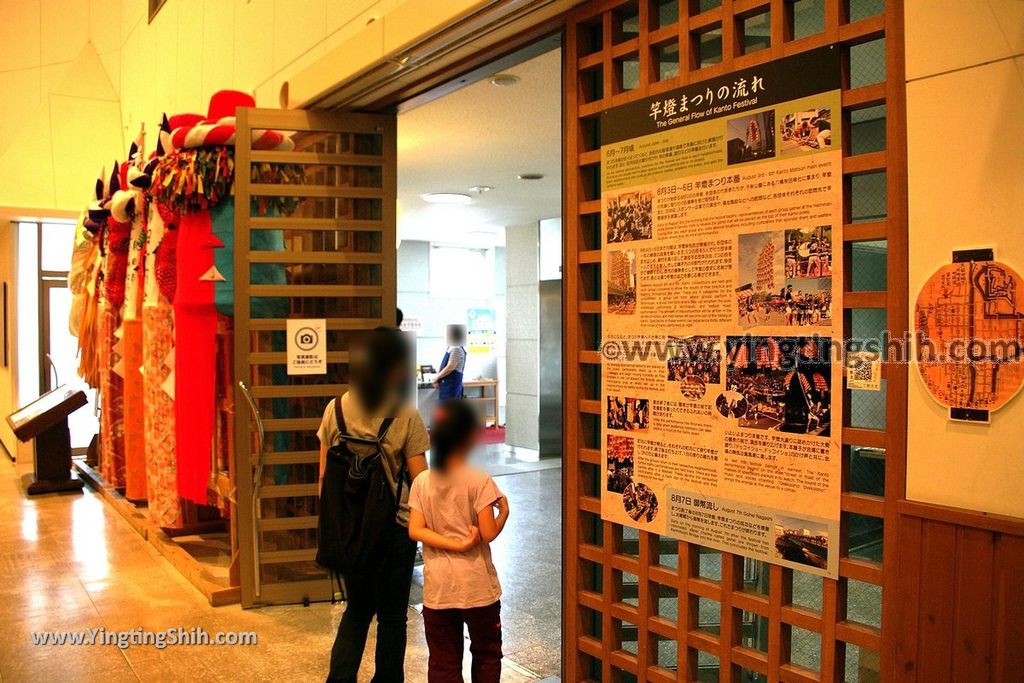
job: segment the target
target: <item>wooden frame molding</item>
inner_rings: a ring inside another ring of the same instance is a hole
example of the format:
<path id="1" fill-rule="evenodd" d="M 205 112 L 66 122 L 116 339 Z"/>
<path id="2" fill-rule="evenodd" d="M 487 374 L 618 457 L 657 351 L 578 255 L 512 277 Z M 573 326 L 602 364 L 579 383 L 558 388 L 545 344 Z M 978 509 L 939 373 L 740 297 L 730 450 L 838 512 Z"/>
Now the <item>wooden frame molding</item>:
<path id="1" fill-rule="evenodd" d="M 745 67 L 835 43 L 843 48 L 844 204 L 844 337 L 852 337 L 854 309 L 884 309 L 890 334 L 902 336 L 908 322 L 906 136 L 902 1 L 816 0 L 823 16 L 819 32 L 795 36 L 793 0 L 592 0 L 568 15 L 563 49 L 564 185 L 564 317 L 563 664 L 565 681 L 697 681 L 700 661 L 718 661 L 718 681 L 739 681 L 744 669 L 774 681 L 800 682 L 844 680 L 846 655 L 853 647 L 874 672 L 891 672 L 894 660 L 893 616 L 899 611 L 897 535 L 899 505 L 905 494 L 907 365 L 893 364 L 885 367 L 884 427 L 855 424 L 847 409 L 842 430 L 844 450 L 840 579 L 822 581 L 820 611 L 793 603 L 793 570 L 768 565 L 763 590 L 750 590 L 744 579 L 744 557 L 721 552 L 720 576 L 703 576 L 701 559 L 707 551 L 688 543 L 624 528 L 600 518 L 600 491 L 604 475 L 600 441 L 600 172 L 599 115 L 604 110 Z M 856 291 L 852 283 L 853 243 L 885 240 L 887 253 L 884 291 Z M 884 449 L 884 495 L 870 495 L 850 490 L 849 446 Z M 884 149 L 855 154 L 850 142 L 851 111 L 885 105 Z M 873 517 L 881 526 L 885 547 L 881 563 L 848 554 L 849 516 Z M 881 627 L 849 620 L 847 599 L 852 581 L 881 587 Z M 853 211 L 854 177 L 884 173 L 885 198 L 875 197 L 884 214 L 865 217 Z M 873 82 L 851 82 L 851 60 L 867 42 L 884 46 L 884 74 Z M 792 630 L 812 631 L 821 640 L 817 672 L 791 661 Z M 768 13 L 769 46 L 746 53 L 743 31 L 746 20 Z M 745 619 L 766 619 L 767 640 L 755 649 L 742 644 Z M 722 43 L 720 60 L 701 65 L 701 35 L 710 32 Z M 717 629 L 702 628 L 699 617 L 716 604 L 719 616 Z M 659 613 L 665 598 L 677 598 L 672 615 Z M 679 67 L 664 69 L 659 59 L 675 54 Z M 666 665 L 662 653 L 674 649 L 674 666 Z M 874 3 L 880 12 L 863 11 Z"/>

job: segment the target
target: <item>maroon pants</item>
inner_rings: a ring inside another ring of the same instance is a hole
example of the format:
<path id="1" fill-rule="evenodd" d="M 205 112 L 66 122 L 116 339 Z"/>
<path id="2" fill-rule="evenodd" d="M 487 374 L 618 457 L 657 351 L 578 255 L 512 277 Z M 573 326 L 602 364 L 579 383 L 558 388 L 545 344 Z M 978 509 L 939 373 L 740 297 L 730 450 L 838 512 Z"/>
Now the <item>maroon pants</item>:
<path id="1" fill-rule="evenodd" d="M 464 647 L 463 626 L 468 626 L 472 658 L 471 679 L 473 683 L 498 683 L 501 675 L 502 644 L 500 614 L 500 600 L 488 606 L 466 609 L 449 609 L 435 610 L 424 606 L 423 613 L 426 638 L 429 650 L 428 671 L 428 683 L 462 683 L 462 663 Z"/>

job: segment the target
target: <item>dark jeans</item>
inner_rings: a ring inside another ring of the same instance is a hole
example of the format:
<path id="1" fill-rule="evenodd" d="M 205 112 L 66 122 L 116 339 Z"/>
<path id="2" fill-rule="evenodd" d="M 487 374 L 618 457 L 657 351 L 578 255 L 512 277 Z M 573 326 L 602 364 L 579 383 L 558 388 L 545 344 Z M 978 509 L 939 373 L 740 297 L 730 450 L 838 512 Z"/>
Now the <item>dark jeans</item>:
<path id="1" fill-rule="evenodd" d="M 409 538 L 407 529 L 396 524 L 388 531 L 392 536 L 386 561 L 380 572 L 372 578 L 346 578 L 347 603 L 331 653 L 329 681 L 356 683 L 370 623 L 377 616 L 377 626 L 374 683 L 401 683 L 404 679 L 404 662 L 407 638 L 407 619 L 412 573 L 417 545 Z"/>
<path id="2" fill-rule="evenodd" d="M 472 683 L 499 683 L 501 675 L 502 639 L 500 616 L 500 600 L 488 606 L 468 609 L 448 609 L 436 610 L 424 607 L 423 612 L 426 638 L 429 650 L 428 671 L 428 683 L 462 683 L 463 635 L 463 625 L 467 625 L 471 641 L 470 650 L 472 655 L 471 676 Z"/>

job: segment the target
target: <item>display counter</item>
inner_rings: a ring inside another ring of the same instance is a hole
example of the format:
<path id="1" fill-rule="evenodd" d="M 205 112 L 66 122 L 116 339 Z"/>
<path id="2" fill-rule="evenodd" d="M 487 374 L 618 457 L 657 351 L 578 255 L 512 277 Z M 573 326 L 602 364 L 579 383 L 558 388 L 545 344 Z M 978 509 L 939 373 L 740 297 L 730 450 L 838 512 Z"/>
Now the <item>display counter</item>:
<path id="1" fill-rule="evenodd" d="M 463 381 L 464 399 L 479 407 L 485 426 L 499 426 L 500 422 L 498 380 L 483 378 Z M 437 388 L 430 382 L 424 381 L 417 384 L 417 405 L 421 416 L 426 424 L 430 425 L 430 416 L 433 409 L 437 404 Z"/>

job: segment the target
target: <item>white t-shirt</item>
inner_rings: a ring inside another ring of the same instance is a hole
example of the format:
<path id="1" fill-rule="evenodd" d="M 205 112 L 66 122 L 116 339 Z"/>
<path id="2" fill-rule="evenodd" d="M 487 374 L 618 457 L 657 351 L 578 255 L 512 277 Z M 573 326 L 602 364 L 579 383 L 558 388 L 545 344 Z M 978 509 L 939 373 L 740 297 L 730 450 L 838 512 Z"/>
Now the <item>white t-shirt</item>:
<path id="1" fill-rule="evenodd" d="M 477 525 L 479 513 L 490 507 L 503 496 L 491 477 L 485 473 L 468 467 L 462 467 L 450 473 L 429 470 L 422 473 L 414 480 L 409 501 L 410 507 L 423 514 L 428 528 L 437 533 L 453 539 L 463 539 L 469 535 L 469 527 Z M 481 542 L 466 553 L 438 549 L 423 545 L 424 583 L 423 601 L 425 606 L 434 609 L 467 609 L 491 605 L 501 597 L 501 588 L 491 557 L 489 543 Z"/>
<path id="2" fill-rule="evenodd" d="M 391 465 L 387 470 L 394 486 L 394 477 L 399 471 L 403 460 L 426 452 L 429 448 L 429 436 L 423 421 L 417 410 L 409 404 L 403 404 L 399 409 L 383 440 L 382 448 Z M 342 398 L 343 415 L 348 435 L 368 439 L 376 439 L 385 416 L 370 416 L 364 412 L 359 403 L 347 392 Z M 340 434 L 337 423 L 334 398 L 326 407 L 317 436 L 328 448 L 338 443 Z M 409 485 L 403 485 L 397 520 L 400 525 L 408 527 L 408 513 Z M 372 446 L 348 442 L 351 451 L 360 456 L 370 455 L 374 451 Z"/>

